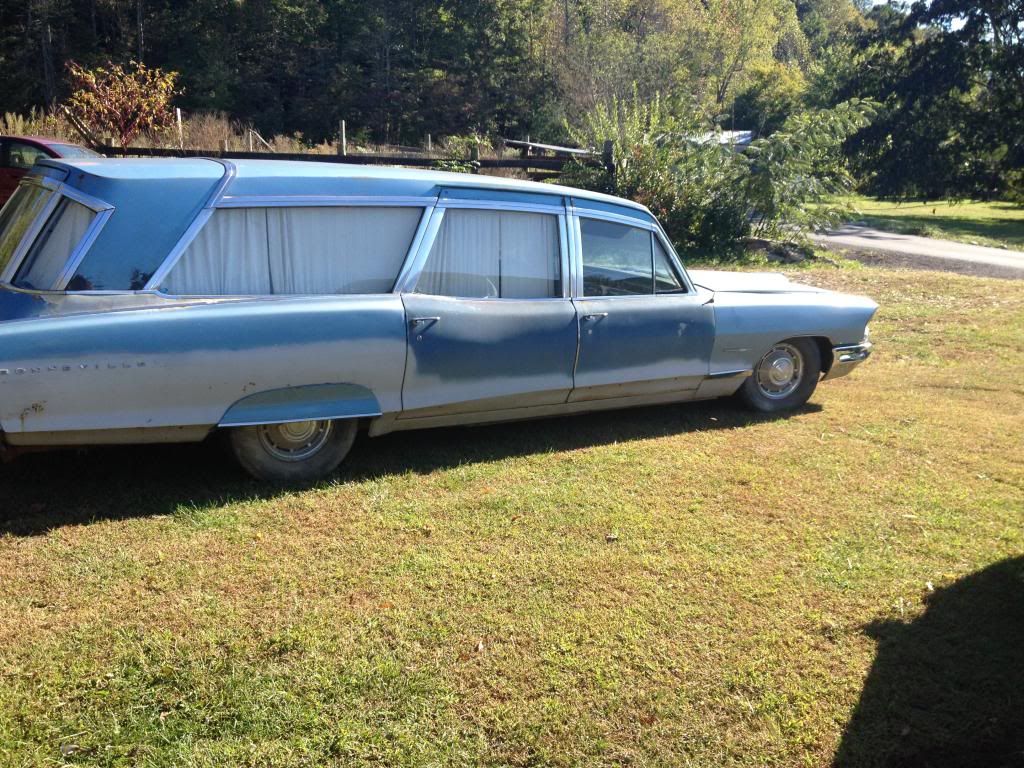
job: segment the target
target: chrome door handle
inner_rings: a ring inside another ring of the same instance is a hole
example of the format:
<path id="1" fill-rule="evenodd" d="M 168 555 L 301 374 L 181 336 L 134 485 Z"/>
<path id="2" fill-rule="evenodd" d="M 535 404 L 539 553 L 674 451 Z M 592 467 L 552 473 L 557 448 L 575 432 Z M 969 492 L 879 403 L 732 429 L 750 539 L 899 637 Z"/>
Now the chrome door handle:
<path id="1" fill-rule="evenodd" d="M 599 313 L 595 313 L 585 314 L 580 317 L 582 321 L 594 320 L 598 320 L 608 316 L 608 312 L 601 312 Z"/>
<path id="2" fill-rule="evenodd" d="M 441 317 L 419 317 L 410 319 L 410 325 L 414 327 L 419 327 L 419 326 L 437 323 L 440 321 Z"/>

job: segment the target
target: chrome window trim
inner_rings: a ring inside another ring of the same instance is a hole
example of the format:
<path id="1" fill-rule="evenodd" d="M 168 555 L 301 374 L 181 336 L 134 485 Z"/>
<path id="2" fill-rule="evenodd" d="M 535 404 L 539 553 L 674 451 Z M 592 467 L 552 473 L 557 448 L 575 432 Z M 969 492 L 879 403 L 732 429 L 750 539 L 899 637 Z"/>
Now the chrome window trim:
<path id="1" fill-rule="evenodd" d="M 432 206 L 425 214 L 420 227 L 417 231 L 410 252 L 396 281 L 392 292 L 396 294 L 412 293 L 418 281 L 426 262 L 427 257 L 439 232 L 445 213 L 444 209 L 438 206 Z"/>
<path id="2" fill-rule="evenodd" d="M 562 301 L 571 299 L 571 251 L 566 240 L 569 219 L 564 206 L 560 207 L 513 203 L 506 204 L 499 201 L 445 200 L 439 199 L 431 212 L 430 220 L 424 228 L 423 237 L 396 281 L 394 293 L 416 293 L 415 288 L 426 264 L 427 259 L 439 233 L 447 209 L 490 210 L 517 212 L 540 213 L 557 216 L 558 220 L 561 296 L 538 298 L 458 297 L 430 294 L 416 294 L 440 298 L 467 301 Z M 414 245 L 421 234 L 417 232 Z"/>
<path id="3" fill-rule="evenodd" d="M 207 158 L 224 166 L 224 173 L 211 192 L 203 207 L 196 215 L 177 243 L 170 251 L 165 259 L 153 274 L 144 286 L 144 291 L 158 290 L 160 284 L 177 263 L 188 247 L 211 216 L 218 201 L 222 198 L 227 187 L 235 177 L 237 170 L 235 165 L 231 161 L 218 158 Z"/>
<path id="4" fill-rule="evenodd" d="M 91 210 L 95 214 L 82 238 L 71 252 L 53 287 L 45 289 L 37 289 L 37 293 L 57 292 L 64 291 L 75 271 L 113 213 L 115 207 L 107 202 L 82 192 L 64 182 L 41 176 L 27 175 L 19 184 L 43 187 L 52 193 L 50 198 L 27 229 L 7 266 L 0 276 L 0 282 L 11 285 L 24 259 L 63 197 L 67 198 Z"/>
<path id="5" fill-rule="evenodd" d="M 609 212 L 588 209 L 574 208 L 577 216 L 584 218 L 598 219 L 633 226 L 639 228 L 653 231 L 657 230 L 661 227 L 653 221 L 646 221 L 641 219 Z"/>
<path id="6" fill-rule="evenodd" d="M 552 215 L 564 214 L 564 205 L 553 204 L 549 205 L 509 201 L 477 200 L 457 198 L 442 198 L 438 198 L 437 207 L 503 211 L 511 212 L 542 213 Z"/>
<path id="7" fill-rule="evenodd" d="M 373 196 L 369 195 L 347 196 L 340 195 L 336 196 L 279 195 L 271 196 L 248 195 L 246 196 L 225 196 L 219 199 L 213 207 L 218 208 L 304 207 L 426 207 L 435 205 L 438 198 L 434 196 Z"/>

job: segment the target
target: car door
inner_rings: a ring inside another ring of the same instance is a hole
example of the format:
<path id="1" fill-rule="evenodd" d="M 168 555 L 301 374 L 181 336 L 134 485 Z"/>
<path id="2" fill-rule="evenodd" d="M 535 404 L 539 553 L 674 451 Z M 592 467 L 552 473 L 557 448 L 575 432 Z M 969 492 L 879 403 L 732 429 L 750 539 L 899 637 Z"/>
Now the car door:
<path id="1" fill-rule="evenodd" d="M 31 144 L 13 139 L 3 139 L 0 143 L 0 205 L 6 202 L 15 190 L 19 182 L 32 167 L 38 158 L 44 158 L 49 156 L 44 150 Z"/>
<path id="2" fill-rule="evenodd" d="M 578 329 L 575 310 L 568 293 L 568 258 L 564 234 L 566 220 L 560 198 L 552 198 L 554 204 L 525 210 L 502 207 L 478 208 L 440 205 L 433 214 L 421 262 L 402 294 L 408 326 L 408 351 L 403 393 L 403 419 L 565 403 L 572 388 Z"/>
<path id="3" fill-rule="evenodd" d="M 706 296 L 698 295 L 670 254 L 653 224 L 637 221 L 636 225 L 621 217 L 607 217 L 579 210 L 574 220 L 578 256 L 582 266 L 575 302 L 580 322 L 579 354 L 570 402 L 695 390 L 707 374 L 713 339 L 713 309 Z"/>

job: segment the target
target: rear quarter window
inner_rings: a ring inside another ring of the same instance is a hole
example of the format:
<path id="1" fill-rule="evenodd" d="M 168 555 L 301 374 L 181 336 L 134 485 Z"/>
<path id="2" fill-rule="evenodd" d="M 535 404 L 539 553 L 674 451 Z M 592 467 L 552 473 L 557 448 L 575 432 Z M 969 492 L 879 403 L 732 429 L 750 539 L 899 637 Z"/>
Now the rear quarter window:
<path id="1" fill-rule="evenodd" d="M 282 207 L 217 209 L 161 285 L 160 290 L 172 295 L 331 295 L 389 293 L 410 247 L 424 209 L 418 207 L 352 206 L 348 207 Z"/>

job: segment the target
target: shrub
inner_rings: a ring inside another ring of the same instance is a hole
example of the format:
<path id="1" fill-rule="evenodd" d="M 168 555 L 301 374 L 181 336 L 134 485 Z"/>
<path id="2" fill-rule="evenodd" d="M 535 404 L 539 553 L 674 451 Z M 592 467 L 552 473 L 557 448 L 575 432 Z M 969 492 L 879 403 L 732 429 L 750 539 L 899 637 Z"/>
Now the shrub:
<path id="1" fill-rule="evenodd" d="M 743 152 L 720 142 L 712 129 L 694 110 L 667 104 L 658 97 L 644 103 L 636 95 L 630 100 L 615 100 L 592 111 L 579 126 L 567 126 L 568 134 L 581 146 L 596 149 L 608 138 L 614 142 L 611 170 L 577 162 L 568 165 L 562 179 L 566 184 L 622 196 L 644 204 L 659 218 L 682 257 L 729 258 L 739 253 L 745 238 L 752 234 L 784 240 L 805 240 L 808 230 L 835 222 L 844 209 L 827 202 L 830 197 L 850 190 L 853 182 L 838 153 L 844 139 L 869 122 L 874 108 L 865 101 L 850 101 L 828 110 L 801 113 L 789 118 L 773 136 L 755 141 Z"/>

